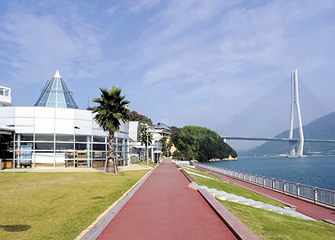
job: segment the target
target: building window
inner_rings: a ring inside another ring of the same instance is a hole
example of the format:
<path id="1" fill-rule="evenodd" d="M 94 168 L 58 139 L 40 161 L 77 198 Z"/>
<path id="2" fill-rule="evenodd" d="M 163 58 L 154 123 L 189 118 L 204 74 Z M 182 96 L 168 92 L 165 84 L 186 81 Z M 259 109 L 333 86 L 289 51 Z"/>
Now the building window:
<path id="1" fill-rule="evenodd" d="M 73 142 L 74 138 L 74 136 L 72 135 L 56 135 L 56 141 L 72 142 Z"/>
<path id="2" fill-rule="evenodd" d="M 35 149 L 38 150 L 54 150 L 54 144 L 52 143 L 35 143 Z"/>
<path id="3" fill-rule="evenodd" d="M 36 134 L 35 137 L 35 141 L 54 141 L 54 135 L 52 134 L 53 135 L 49 134 Z"/>

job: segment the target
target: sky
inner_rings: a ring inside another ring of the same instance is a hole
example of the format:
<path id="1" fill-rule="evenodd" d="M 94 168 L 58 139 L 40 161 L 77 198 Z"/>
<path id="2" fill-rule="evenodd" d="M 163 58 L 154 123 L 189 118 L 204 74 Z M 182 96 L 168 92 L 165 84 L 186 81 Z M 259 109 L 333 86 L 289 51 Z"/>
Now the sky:
<path id="1" fill-rule="evenodd" d="M 151 118 L 154 123 L 161 122 L 171 126 L 195 125 L 208 127 L 212 129 L 226 121 L 242 114 L 254 103 L 261 100 L 284 81 L 289 83 L 291 70 L 298 69 L 300 79 L 314 94 L 317 100 L 328 106 L 328 111 L 334 111 L 335 90 L 335 0 L 271 0 L 210 0 L 206 1 L 184 0 L 91 1 L 79 0 L 65 1 L 59 0 L 39 1 L 29 0 L 2 0 L 0 7 L 0 85 L 12 88 L 12 102 L 14 106 L 33 106 L 47 80 L 51 79 L 58 69 L 80 109 L 86 109 L 88 105 L 93 106 L 92 99 L 99 96 L 99 88 L 110 88 L 114 86 L 121 88 L 127 99 L 131 101 L 129 108 Z M 283 87 L 283 91 L 290 91 L 290 84 Z"/>

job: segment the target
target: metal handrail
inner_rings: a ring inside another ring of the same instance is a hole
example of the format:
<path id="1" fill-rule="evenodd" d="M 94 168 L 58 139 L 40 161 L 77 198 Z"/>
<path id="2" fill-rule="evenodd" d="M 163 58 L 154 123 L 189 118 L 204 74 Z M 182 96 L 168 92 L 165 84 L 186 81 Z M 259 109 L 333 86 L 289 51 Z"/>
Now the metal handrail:
<path id="1" fill-rule="evenodd" d="M 247 173 L 219 167 L 209 166 L 205 164 L 195 163 L 195 165 L 227 176 L 247 182 L 258 185 L 264 187 L 277 190 L 285 194 L 292 195 L 296 196 L 297 198 L 301 198 L 313 201 L 315 203 L 319 203 L 335 207 L 335 191 L 307 185 L 298 183 L 291 182 L 283 180 L 262 176 L 255 174 Z"/>

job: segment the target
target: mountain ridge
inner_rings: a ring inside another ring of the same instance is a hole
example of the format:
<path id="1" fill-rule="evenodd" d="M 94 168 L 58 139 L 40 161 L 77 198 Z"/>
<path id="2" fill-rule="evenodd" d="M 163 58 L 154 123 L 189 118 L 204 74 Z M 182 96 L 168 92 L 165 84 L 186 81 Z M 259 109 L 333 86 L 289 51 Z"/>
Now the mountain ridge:
<path id="1" fill-rule="evenodd" d="M 303 127 L 304 131 L 304 135 L 305 139 L 335 139 L 335 112 L 332 112 L 314 120 L 308 124 Z M 288 154 L 290 150 L 289 142 L 271 142 L 269 141 L 261 145 L 253 148 L 244 152 L 239 153 L 239 155 L 271 155 Z M 305 142 L 304 150 L 304 154 L 309 155 L 328 155 L 335 154 L 335 143 L 327 143 L 309 142 Z M 275 138 L 288 138 L 289 134 L 289 130 L 287 130 L 275 136 Z M 294 130 L 294 138 L 298 138 L 298 130 L 296 127 Z"/>

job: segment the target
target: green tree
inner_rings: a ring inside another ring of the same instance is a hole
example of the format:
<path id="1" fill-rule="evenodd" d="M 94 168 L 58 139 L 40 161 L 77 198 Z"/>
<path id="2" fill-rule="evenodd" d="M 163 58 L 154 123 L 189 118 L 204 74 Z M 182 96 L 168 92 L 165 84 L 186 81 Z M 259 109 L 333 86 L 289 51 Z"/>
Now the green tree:
<path id="1" fill-rule="evenodd" d="M 140 123 L 152 125 L 152 120 L 144 115 L 140 114 L 139 113 L 135 111 L 131 111 L 130 114 L 130 121 L 139 121 Z"/>
<path id="2" fill-rule="evenodd" d="M 194 126 L 186 126 L 180 129 L 176 129 L 171 135 L 171 139 L 173 143 L 178 150 L 178 153 L 174 154 L 174 156 L 179 156 L 177 157 L 190 160 L 195 159 L 199 161 L 206 161 L 215 158 L 221 159 L 226 158 L 230 155 L 233 157 L 237 157 L 237 153 L 226 143 L 225 143 L 217 133 L 207 128 L 200 127 Z"/>
<path id="3" fill-rule="evenodd" d="M 145 128 L 141 130 L 141 134 L 140 138 L 141 144 L 145 146 L 145 162 L 147 162 L 148 156 L 147 157 L 148 153 L 148 145 L 151 145 L 153 140 L 153 136 L 151 132 L 147 131 Z"/>
<path id="4" fill-rule="evenodd" d="M 115 141 L 114 132 L 120 129 L 121 121 L 124 123 L 129 120 L 129 110 L 126 106 L 131 102 L 126 100 L 125 99 L 126 95 L 122 96 L 121 93 L 121 89 L 113 87 L 109 90 L 100 88 L 101 93 L 100 98 L 93 99 L 93 102 L 100 104 L 96 108 L 95 106 L 92 112 L 95 113 L 94 119 L 103 130 L 109 132 L 109 142 L 108 155 L 106 159 L 105 168 L 105 173 L 117 173 L 118 171 L 115 154 L 114 153 L 114 143 Z"/>

